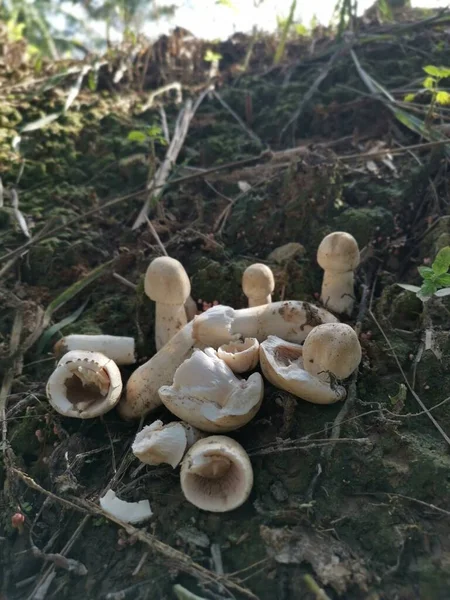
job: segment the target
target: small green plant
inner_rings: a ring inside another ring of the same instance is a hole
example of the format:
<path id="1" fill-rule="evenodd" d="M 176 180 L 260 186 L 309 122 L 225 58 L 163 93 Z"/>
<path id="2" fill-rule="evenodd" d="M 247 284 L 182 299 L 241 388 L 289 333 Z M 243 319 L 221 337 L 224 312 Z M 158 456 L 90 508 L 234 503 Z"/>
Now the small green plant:
<path id="1" fill-rule="evenodd" d="M 162 129 L 156 125 L 155 125 L 137 130 L 130 131 L 127 137 L 128 141 L 140 143 L 149 143 L 151 144 L 157 142 L 165 146 L 167 143 L 163 135 Z"/>
<path id="2" fill-rule="evenodd" d="M 434 108 L 435 104 L 444 105 L 450 105 L 450 93 L 439 89 L 441 81 L 446 78 L 450 78 L 450 68 L 433 66 L 434 65 L 427 65 L 423 69 L 427 75 L 422 84 L 424 90 L 430 90 L 432 97 L 430 107 L 430 112 Z M 416 98 L 416 94 L 410 93 L 404 97 L 404 102 L 413 102 Z"/>
<path id="3" fill-rule="evenodd" d="M 397 284 L 404 289 L 413 292 L 424 302 L 430 299 L 433 295 L 437 297 L 442 297 L 450 295 L 450 275 L 449 271 L 450 265 L 450 246 L 446 246 L 439 251 L 431 267 L 423 266 L 417 268 L 423 280 L 421 287 L 407 284 Z"/>
<path id="4" fill-rule="evenodd" d="M 222 59 L 222 55 L 210 49 L 207 49 L 204 57 L 204 61 L 207 62 L 214 63 L 212 62 L 217 62 L 217 63 Z"/>

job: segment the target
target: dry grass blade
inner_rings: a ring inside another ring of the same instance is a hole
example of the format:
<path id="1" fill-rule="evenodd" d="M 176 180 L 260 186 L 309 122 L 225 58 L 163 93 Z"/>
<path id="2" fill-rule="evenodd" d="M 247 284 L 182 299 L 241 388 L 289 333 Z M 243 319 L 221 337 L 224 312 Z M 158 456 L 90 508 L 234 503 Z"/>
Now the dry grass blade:
<path id="1" fill-rule="evenodd" d="M 4 454 L 7 447 L 7 420 L 6 416 L 7 406 L 7 400 L 9 395 L 16 371 L 21 361 L 21 356 L 19 351 L 21 334 L 23 325 L 23 312 L 20 306 L 16 311 L 13 323 L 11 334 L 9 352 L 11 358 L 15 357 L 11 366 L 6 372 L 2 384 L 0 391 L 0 417 L 2 425 L 2 448 Z"/>

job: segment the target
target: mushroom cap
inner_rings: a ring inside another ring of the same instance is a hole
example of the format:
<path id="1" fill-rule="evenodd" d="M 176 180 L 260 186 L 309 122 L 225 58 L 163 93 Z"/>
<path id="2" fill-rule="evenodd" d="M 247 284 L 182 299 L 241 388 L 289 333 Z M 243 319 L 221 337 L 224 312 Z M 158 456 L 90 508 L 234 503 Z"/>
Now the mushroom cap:
<path id="1" fill-rule="evenodd" d="M 186 454 L 181 466 L 180 480 L 182 490 L 187 500 L 202 510 L 214 512 L 224 512 L 233 510 L 243 504 L 250 494 L 253 484 L 253 472 L 250 460 L 243 447 L 234 440 L 225 436 L 210 436 L 195 443 Z"/>
<path id="2" fill-rule="evenodd" d="M 340 379 L 346 379 L 358 366 L 362 358 L 361 348 L 358 337 L 353 328 L 346 324 L 340 323 L 330 323 L 316 326 L 308 335 L 303 345 L 303 357 L 305 368 L 309 373 L 322 379 L 329 379 L 329 373 Z"/>
<path id="3" fill-rule="evenodd" d="M 251 265 L 244 271 L 242 279 L 242 287 L 245 295 L 250 298 L 257 297 L 257 298 L 270 295 L 274 291 L 275 285 L 274 277 L 272 271 L 267 265 L 260 263 L 256 263 Z"/>
<path id="4" fill-rule="evenodd" d="M 152 300 L 158 303 L 173 305 L 184 305 L 191 292 L 191 287 L 189 278 L 182 264 L 178 260 L 164 256 L 154 259 L 148 266 L 145 276 L 144 287 L 146 295 Z"/>
<path id="5" fill-rule="evenodd" d="M 276 336 L 270 336 L 260 344 L 260 365 L 265 378 L 275 386 L 291 393 L 299 398 L 315 404 L 330 404 L 344 399 L 346 394 L 343 386 L 331 386 L 310 374 L 304 367 L 303 349 L 301 345 L 287 342 Z"/>
<path id="6" fill-rule="evenodd" d="M 179 366 L 175 373 L 172 386 L 163 386 L 159 388 L 159 395 L 164 405 L 179 418 L 202 431 L 217 433 L 229 431 L 242 427 L 252 419 L 260 408 L 264 391 L 263 379 L 259 373 L 254 373 L 247 379 L 238 379 L 224 361 L 217 357 L 216 352 L 213 348 L 207 348 L 203 350 L 196 349 L 192 355 Z"/>
<path id="7" fill-rule="evenodd" d="M 236 340 L 220 346 L 217 351 L 217 356 L 225 362 L 231 369 L 234 373 L 242 373 L 254 369 L 258 363 L 259 359 L 259 341 L 255 338 L 246 338 L 243 340 Z"/>
<path id="8" fill-rule="evenodd" d="M 122 389 L 122 380 L 118 366 L 110 359 L 101 353 L 88 351 L 79 351 L 75 350 L 69 352 L 62 357 L 47 382 L 46 391 L 49 402 L 57 412 L 65 416 L 85 419 L 97 417 L 111 410 L 119 401 Z"/>
<path id="9" fill-rule="evenodd" d="M 317 263 L 325 270 L 329 270 L 339 272 L 344 272 L 353 270 L 359 265 L 360 259 L 360 255 L 357 242 L 351 234 L 344 232 L 333 232 L 325 237 L 320 244 L 317 253 Z"/>

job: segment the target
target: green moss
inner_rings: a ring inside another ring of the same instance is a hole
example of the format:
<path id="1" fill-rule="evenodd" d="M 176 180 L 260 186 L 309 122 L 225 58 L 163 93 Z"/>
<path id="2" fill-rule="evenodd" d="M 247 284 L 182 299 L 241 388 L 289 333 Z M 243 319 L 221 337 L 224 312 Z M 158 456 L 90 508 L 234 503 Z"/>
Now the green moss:
<path id="1" fill-rule="evenodd" d="M 391 212 L 381 207 L 373 208 L 349 208 L 334 219 L 335 229 L 345 231 L 353 235 L 362 248 L 379 235 L 386 237 L 392 234 L 394 227 L 394 220 Z"/>

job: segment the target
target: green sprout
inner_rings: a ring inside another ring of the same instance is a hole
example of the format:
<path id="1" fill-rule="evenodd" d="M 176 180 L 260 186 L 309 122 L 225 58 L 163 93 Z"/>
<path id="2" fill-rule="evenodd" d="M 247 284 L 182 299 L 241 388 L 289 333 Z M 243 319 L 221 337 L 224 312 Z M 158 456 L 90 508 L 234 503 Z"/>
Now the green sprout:
<path id="1" fill-rule="evenodd" d="M 432 96 L 431 107 L 436 104 L 443 105 L 450 105 L 450 93 L 439 89 L 439 85 L 443 79 L 450 78 L 450 68 L 433 66 L 434 65 L 427 65 L 423 69 L 427 75 L 423 82 L 423 88 L 431 92 Z M 404 97 L 404 102 L 413 102 L 417 95 L 411 92 Z"/>
<path id="2" fill-rule="evenodd" d="M 442 297 L 450 295 L 450 275 L 449 271 L 450 265 L 450 246 L 446 246 L 439 251 L 431 267 L 423 266 L 417 268 L 423 280 L 421 287 L 407 284 L 397 284 L 404 289 L 416 293 L 417 297 L 424 302 L 428 300 L 433 296 Z"/>

